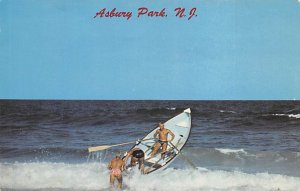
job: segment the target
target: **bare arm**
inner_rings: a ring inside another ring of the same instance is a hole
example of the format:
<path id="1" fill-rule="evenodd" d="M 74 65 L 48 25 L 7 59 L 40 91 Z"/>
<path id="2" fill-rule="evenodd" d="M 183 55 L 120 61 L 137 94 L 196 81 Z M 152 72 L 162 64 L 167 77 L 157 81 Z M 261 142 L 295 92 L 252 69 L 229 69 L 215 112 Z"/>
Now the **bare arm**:
<path id="1" fill-rule="evenodd" d="M 156 138 L 159 133 L 157 132 L 160 130 L 157 130 L 154 135 L 153 137 L 156 139 Z"/>
<path id="2" fill-rule="evenodd" d="M 109 163 L 107 168 L 110 170 L 112 169 L 111 164 L 111 162 Z"/>
<path id="3" fill-rule="evenodd" d="M 173 132 L 169 130 L 168 129 L 168 133 L 171 135 L 171 139 L 168 141 L 171 142 L 174 138 L 175 136 Z"/>
<path id="4" fill-rule="evenodd" d="M 131 155 L 132 157 L 132 155 L 135 150 L 139 150 L 139 148 L 133 148 L 132 150 L 128 151 L 126 157 L 124 159 L 124 164 L 126 165 L 128 160 Z"/>
<path id="5" fill-rule="evenodd" d="M 123 163 L 121 167 L 121 171 L 124 171 L 125 169 L 125 162 L 123 160 Z"/>
<path id="6" fill-rule="evenodd" d="M 124 159 L 124 164 L 127 164 L 127 161 L 132 154 L 132 152 L 130 151 L 128 151 L 126 157 Z"/>

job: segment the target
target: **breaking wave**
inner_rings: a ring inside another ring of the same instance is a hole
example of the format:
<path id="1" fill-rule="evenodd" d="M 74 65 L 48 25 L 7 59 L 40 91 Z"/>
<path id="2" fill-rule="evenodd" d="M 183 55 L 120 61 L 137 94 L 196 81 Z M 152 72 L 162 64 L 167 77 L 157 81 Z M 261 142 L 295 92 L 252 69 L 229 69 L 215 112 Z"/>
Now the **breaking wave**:
<path id="1" fill-rule="evenodd" d="M 247 152 L 243 149 L 228 149 L 216 148 L 216 150 L 224 154 L 235 153 L 242 153 L 247 154 Z"/>
<path id="2" fill-rule="evenodd" d="M 246 173 L 239 171 L 208 170 L 203 168 L 193 169 L 180 169 L 170 168 L 159 173 L 151 174 L 145 176 L 135 172 L 133 175 L 124 177 L 124 185 L 126 190 L 135 191 L 143 190 L 148 191 L 156 190 L 171 191 L 191 191 L 195 190 L 228 191 L 247 191 L 251 190 L 262 191 L 278 190 L 293 191 L 298 191 L 300 188 L 300 177 L 296 177 L 277 174 L 263 173 Z M 108 171 L 105 164 L 101 163 L 68 164 L 64 163 L 56 163 L 42 162 L 40 163 L 0 163 L 0 189 L 5 190 L 7 189 L 12 190 L 72 190 L 109 190 L 109 182 Z"/>

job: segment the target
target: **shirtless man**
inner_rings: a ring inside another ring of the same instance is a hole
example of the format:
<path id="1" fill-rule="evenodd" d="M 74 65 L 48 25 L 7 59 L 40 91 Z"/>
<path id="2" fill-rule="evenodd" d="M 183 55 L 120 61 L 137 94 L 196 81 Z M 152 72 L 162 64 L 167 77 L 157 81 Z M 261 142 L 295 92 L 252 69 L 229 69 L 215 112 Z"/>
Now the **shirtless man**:
<path id="1" fill-rule="evenodd" d="M 122 171 L 124 171 L 125 162 L 121 159 L 121 154 L 120 152 L 116 152 L 116 157 L 113 159 L 111 161 L 108 166 L 108 168 L 110 171 L 110 182 L 111 188 L 113 188 L 115 179 L 117 179 L 118 183 L 118 188 L 121 189 L 122 189 Z"/>
<path id="2" fill-rule="evenodd" d="M 168 142 L 170 142 L 174 139 L 175 135 L 174 136 L 173 132 L 168 129 L 165 128 L 163 123 L 159 123 L 159 129 L 155 132 L 154 137 L 156 139 L 158 134 L 158 141 L 155 143 L 154 148 L 151 154 L 150 158 L 153 158 L 159 149 L 162 147 L 162 151 L 161 156 L 164 161 L 165 155 L 165 153 L 167 148 Z M 171 135 L 171 139 L 169 140 L 167 139 L 168 135 L 169 134 Z"/>
<path id="3" fill-rule="evenodd" d="M 135 148 L 127 152 L 127 154 L 125 158 L 124 159 L 125 164 L 126 164 L 128 159 L 130 158 L 128 157 L 131 157 L 130 166 L 133 167 L 137 165 L 138 164 L 139 164 L 139 168 L 141 171 L 143 175 L 144 173 L 144 155 L 145 157 L 144 151 L 138 148 Z"/>

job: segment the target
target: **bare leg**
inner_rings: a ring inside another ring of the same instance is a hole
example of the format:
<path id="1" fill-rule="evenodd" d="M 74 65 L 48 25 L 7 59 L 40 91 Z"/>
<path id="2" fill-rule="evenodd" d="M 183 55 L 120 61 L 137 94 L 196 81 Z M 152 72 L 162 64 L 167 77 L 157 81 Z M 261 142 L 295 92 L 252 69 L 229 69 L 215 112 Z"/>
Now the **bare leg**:
<path id="1" fill-rule="evenodd" d="M 122 189 L 122 175 L 118 177 L 117 176 L 118 184 L 118 188 L 121 189 Z"/>
<path id="2" fill-rule="evenodd" d="M 146 174 L 144 172 L 144 157 L 140 159 L 139 160 L 139 169 L 140 169 L 142 174 Z"/>
<path id="3" fill-rule="evenodd" d="M 165 157 L 165 153 L 167 148 L 167 144 L 162 144 L 162 152 L 161 157 L 164 161 Z"/>
<path id="4" fill-rule="evenodd" d="M 160 143 L 155 143 L 154 148 L 151 154 L 151 157 L 149 158 L 153 158 L 155 154 L 156 154 L 160 147 L 161 146 Z"/>
<path id="5" fill-rule="evenodd" d="M 113 188 L 115 179 L 114 175 L 111 174 L 110 177 L 110 187 Z"/>

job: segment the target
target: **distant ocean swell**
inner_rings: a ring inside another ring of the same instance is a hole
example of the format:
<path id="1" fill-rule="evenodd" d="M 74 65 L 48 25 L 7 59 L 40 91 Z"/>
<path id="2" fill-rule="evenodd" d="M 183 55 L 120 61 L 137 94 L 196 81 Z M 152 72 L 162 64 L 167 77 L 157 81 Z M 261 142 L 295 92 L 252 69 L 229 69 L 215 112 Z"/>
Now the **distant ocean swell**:
<path id="1" fill-rule="evenodd" d="M 23 126 L 35 124 L 37 118 L 42 122 L 51 124 L 52 125 L 59 124 L 63 121 L 65 123 L 70 123 L 74 120 L 83 124 L 100 125 L 107 123 L 113 123 L 115 119 L 117 121 L 123 120 L 128 121 L 130 117 L 130 122 L 137 122 L 145 119 L 146 116 L 155 116 L 160 117 L 163 119 L 168 119 L 183 111 L 186 107 L 161 107 L 159 108 L 155 107 L 141 108 L 137 107 L 133 108 L 120 108 L 118 107 L 109 109 L 100 107 L 100 108 L 58 108 L 52 105 L 44 105 L 31 108 L 28 106 L 9 107 L 1 108 L 2 112 L 6 115 L 0 115 L 0 119 L 3 118 L 3 122 L 14 121 L 14 126 L 18 126 L 18 122 Z M 253 120 L 259 119 L 272 120 L 288 118 L 293 119 L 300 119 L 300 110 L 291 110 L 284 113 L 280 113 L 276 110 L 272 111 L 258 110 L 259 111 L 247 110 L 242 110 L 233 108 L 229 109 L 211 108 L 200 108 L 196 107 L 192 108 L 193 116 L 198 116 L 202 118 L 222 118 L 225 120 L 232 117 L 240 118 L 245 121 L 248 116 Z M 3 124 L 4 129 L 5 125 L 9 128 L 9 124 Z"/>

